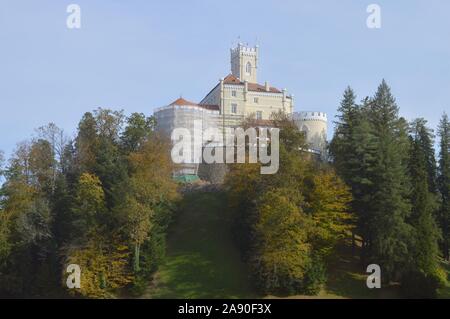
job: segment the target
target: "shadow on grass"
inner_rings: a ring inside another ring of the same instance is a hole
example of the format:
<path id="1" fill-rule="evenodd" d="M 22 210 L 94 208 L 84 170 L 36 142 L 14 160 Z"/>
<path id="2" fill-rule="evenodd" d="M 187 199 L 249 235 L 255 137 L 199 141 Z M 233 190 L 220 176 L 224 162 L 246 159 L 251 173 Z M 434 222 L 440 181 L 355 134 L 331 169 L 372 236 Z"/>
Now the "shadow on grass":
<path id="1" fill-rule="evenodd" d="M 351 243 L 347 242 L 343 246 L 339 247 L 338 258 L 336 262 L 330 267 L 328 282 L 326 287 L 327 293 L 345 298 L 360 299 L 373 299 L 386 298 L 384 299 L 400 298 L 400 290 L 398 285 L 392 285 L 383 287 L 380 289 L 369 289 L 366 284 L 368 274 L 365 273 L 359 259 L 359 247 L 355 251 L 355 256 L 352 255 Z"/>
<path id="2" fill-rule="evenodd" d="M 246 266 L 240 259 L 239 253 L 232 242 L 229 216 L 226 212 L 226 202 L 223 193 L 214 193 L 199 192 L 186 195 L 177 216 L 169 231 L 167 255 L 165 262 L 155 276 L 154 285 L 147 293 L 145 297 L 158 298 L 252 298 L 257 297 L 251 287 Z"/>

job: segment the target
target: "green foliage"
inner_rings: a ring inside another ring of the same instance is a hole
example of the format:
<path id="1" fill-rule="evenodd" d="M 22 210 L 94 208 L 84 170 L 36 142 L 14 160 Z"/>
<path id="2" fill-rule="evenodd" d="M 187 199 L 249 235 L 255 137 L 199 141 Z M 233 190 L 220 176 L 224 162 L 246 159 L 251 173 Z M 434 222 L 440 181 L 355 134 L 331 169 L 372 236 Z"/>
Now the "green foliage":
<path id="1" fill-rule="evenodd" d="M 168 152 L 162 152 L 156 150 L 169 150 L 169 142 L 156 135 L 151 139 L 143 143 L 139 151 L 130 154 L 128 158 L 131 173 L 129 178 L 122 186 L 121 190 L 123 194 L 123 203 L 119 206 L 119 210 L 124 217 L 125 223 L 125 229 L 130 240 L 134 248 L 134 267 L 135 271 L 140 271 L 140 253 L 141 247 L 150 237 L 159 235 L 159 221 L 155 218 L 156 212 L 162 210 L 166 212 L 170 211 L 170 203 L 176 200 L 177 196 L 177 184 L 171 179 L 172 167 Z"/>
<path id="2" fill-rule="evenodd" d="M 334 161 L 334 165 L 341 174 L 345 181 L 350 182 L 352 177 L 351 171 L 356 162 L 354 162 L 355 150 L 355 144 L 353 143 L 355 132 L 357 127 L 360 114 L 359 109 L 355 102 L 356 96 L 353 90 L 349 86 L 345 91 L 338 112 L 337 121 L 335 122 L 336 128 L 335 134 L 330 144 L 330 155 Z"/>
<path id="3" fill-rule="evenodd" d="M 141 113 L 133 113 L 127 120 L 127 126 L 121 135 L 122 145 L 123 148 L 126 153 L 137 152 L 141 147 L 144 143 L 150 139 L 155 129 L 156 125 L 156 121 L 153 116 L 147 117 Z"/>
<path id="4" fill-rule="evenodd" d="M 309 237 L 314 248 L 316 256 L 320 259 L 325 259 L 331 255 L 339 241 L 346 238 L 355 221 L 354 217 L 349 213 L 349 204 L 351 200 L 351 195 L 347 186 L 336 175 L 332 170 L 324 169 L 309 177 L 305 194 L 306 201 L 305 210 L 310 217 L 314 226 L 313 230 L 310 234 Z"/>
<path id="5" fill-rule="evenodd" d="M 308 264 L 303 282 L 303 290 L 305 294 L 310 295 L 316 295 L 320 293 L 327 281 L 327 271 L 326 267 L 324 263 L 321 259 L 317 258 L 313 258 Z"/>
<path id="6" fill-rule="evenodd" d="M 429 273 L 425 273 L 418 271 L 411 271 L 404 274 L 402 281 L 402 289 L 404 296 L 408 298 L 429 299 L 437 297 L 437 290 L 445 285 L 446 281 L 446 273 L 439 270 L 434 271 L 436 272 Z"/>
<path id="7" fill-rule="evenodd" d="M 307 243 L 307 232 L 303 230 L 309 227 L 307 218 L 287 197 L 283 196 L 283 189 L 268 192 L 261 197 L 258 209 L 259 213 L 258 220 L 254 226 L 255 238 L 255 251 L 251 261 L 253 272 L 256 276 L 256 282 L 265 293 L 275 292 L 282 293 L 293 293 L 300 291 L 308 262 L 309 262 L 310 244 Z"/>
<path id="8" fill-rule="evenodd" d="M 302 149 L 306 148 L 304 135 L 286 114 L 273 114 L 273 125 L 280 128 L 280 169 L 276 175 L 260 175 L 258 164 L 237 164 L 230 167 L 230 172 L 226 178 L 226 185 L 230 207 L 234 213 L 234 231 L 236 239 L 244 257 L 250 264 L 256 285 L 265 293 L 287 294 L 296 293 L 318 293 L 325 281 L 325 269 L 332 256 L 338 242 L 346 236 L 351 228 L 352 220 L 348 213 L 348 205 L 351 197 L 346 186 L 327 165 L 316 165 Z"/>
<path id="9" fill-rule="evenodd" d="M 113 111 L 106 109 L 98 109 L 91 113 L 85 113 L 79 124 L 77 135 L 73 142 L 68 140 L 53 123 L 37 130 L 39 138 L 19 145 L 4 173 L 6 180 L 1 190 L 0 207 L 0 295 L 15 296 L 40 296 L 63 295 L 68 292 L 65 286 L 65 270 L 68 263 L 80 264 L 82 270 L 82 290 L 69 293 L 85 297 L 108 297 L 135 282 L 136 276 L 146 281 L 162 260 L 166 229 L 177 194 L 176 185 L 172 182 L 169 154 L 169 144 L 154 135 L 154 119 L 135 113 L 127 120 L 128 126 L 124 127 L 125 119 L 122 111 Z M 142 254 L 142 263 L 144 270 L 134 267 L 133 258 L 136 253 L 136 242 Z"/>
<path id="10" fill-rule="evenodd" d="M 338 174 L 349 184 L 353 197 L 351 208 L 358 220 L 356 230 L 363 239 L 362 264 L 375 263 L 382 267 L 384 281 L 396 280 L 401 281 L 403 286 L 412 293 L 419 290 L 412 287 L 416 281 L 425 285 L 431 290 L 425 293 L 431 297 L 437 286 L 433 284 L 434 274 L 439 273 L 437 244 L 439 239 L 439 232 L 435 219 L 438 201 L 436 167 L 433 148 L 433 136 L 424 119 L 416 119 L 409 128 L 406 121 L 400 117 L 398 107 L 388 85 L 383 80 L 374 97 L 364 99 L 361 105 L 354 105 L 354 94 L 349 88 L 345 91 L 335 132 L 330 150 Z"/>
<path id="11" fill-rule="evenodd" d="M 124 287 L 133 280 L 133 275 L 128 266 L 128 262 L 130 253 L 127 246 L 122 244 L 116 237 L 106 238 L 93 234 L 91 238 L 82 246 L 75 246 L 67 248 L 65 265 L 76 264 L 80 266 L 82 275 L 80 289 L 73 289 L 68 292 L 74 296 L 79 295 L 84 297 L 97 298 L 101 298 L 112 297 L 116 289 Z M 62 284 L 64 285 L 67 278 L 65 272 L 62 275 L 63 280 Z"/>
<path id="12" fill-rule="evenodd" d="M 367 241 L 367 246 L 373 263 L 377 263 L 384 269 L 385 280 L 394 279 L 399 271 L 408 263 L 408 247 L 412 229 L 405 223 L 410 211 L 409 197 L 409 184 L 406 165 L 408 146 L 406 123 L 398 115 L 398 108 L 387 84 L 383 80 L 368 108 L 370 122 L 373 126 L 373 132 L 376 143 L 376 150 L 373 174 L 373 193 L 370 201 L 369 214 L 369 231 Z"/>
<path id="13" fill-rule="evenodd" d="M 423 146 L 431 141 L 430 133 L 426 126 L 426 121 L 422 120 L 415 120 L 412 125 L 412 131 L 410 157 L 409 170 L 411 182 L 411 203 L 412 207 L 410 216 L 407 221 L 414 227 L 415 233 L 414 243 L 410 250 L 413 255 L 413 259 L 412 264 L 415 270 L 419 270 L 426 276 L 435 272 L 438 266 L 438 242 L 440 235 L 434 217 L 434 197 L 427 183 L 431 180 L 429 174 L 427 156 L 428 148 Z"/>
<path id="14" fill-rule="evenodd" d="M 440 122 L 438 130 L 438 134 L 440 138 L 439 161 L 439 172 L 438 183 L 442 201 L 438 217 L 440 226 L 441 226 L 443 238 L 442 243 L 442 249 L 443 255 L 446 260 L 450 260 L 450 183 L 450 122 L 448 116 L 444 113 Z"/>

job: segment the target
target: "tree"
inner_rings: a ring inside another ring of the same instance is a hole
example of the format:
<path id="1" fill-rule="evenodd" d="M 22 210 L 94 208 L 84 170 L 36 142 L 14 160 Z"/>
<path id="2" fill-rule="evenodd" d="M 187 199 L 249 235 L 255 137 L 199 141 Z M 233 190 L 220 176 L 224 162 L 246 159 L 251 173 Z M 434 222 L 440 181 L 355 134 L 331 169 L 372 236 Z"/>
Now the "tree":
<path id="1" fill-rule="evenodd" d="M 123 112 L 100 108 L 90 113 L 85 113 L 79 124 L 76 138 L 72 141 L 66 139 L 63 131 L 52 123 L 37 130 L 37 137 L 19 144 L 7 167 L 3 169 L 3 152 L 0 156 L 0 174 L 6 179 L 0 190 L 0 295 L 19 297 L 37 297 L 60 296 L 65 287 L 65 271 L 68 262 L 78 264 L 83 268 L 83 287 L 79 293 L 85 297 L 108 297 L 132 281 L 134 287 L 139 285 L 144 286 L 161 261 L 164 251 L 166 230 L 177 195 L 177 185 L 172 179 L 172 169 L 170 157 L 170 142 L 162 139 L 154 131 L 154 118 L 135 113 L 128 120 L 128 125 L 123 130 L 124 118 Z"/>
<path id="2" fill-rule="evenodd" d="M 112 141 L 117 142 L 119 139 L 125 117 L 123 113 L 123 110 L 119 111 L 114 111 L 107 109 L 97 108 L 99 109 L 94 110 L 94 114 L 96 125 L 96 130 L 99 136 L 103 137 Z"/>
<path id="3" fill-rule="evenodd" d="M 411 238 L 411 227 L 405 222 L 410 212 L 409 195 L 409 187 L 407 169 L 408 142 L 407 137 L 407 123 L 398 116 L 398 107 L 387 83 L 383 80 L 376 93 L 368 109 L 369 119 L 374 128 L 373 132 L 376 144 L 375 163 L 373 170 L 373 195 L 370 201 L 369 219 L 368 226 L 370 230 L 370 236 L 368 246 L 372 263 L 378 263 L 383 268 L 386 280 L 398 278 L 409 261 L 408 249 Z"/>
<path id="4" fill-rule="evenodd" d="M 64 152 L 66 146 L 68 142 L 68 140 L 64 133 L 65 132 L 53 123 L 49 123 L 48 125 L 40 127 L 35 131 L 37 131 L 39 140 L 43 141 L 47 141 L 51 147 L 51 152 L 54 158 L 51 169 L 52 173 L 51 188 L 52 194 L 55 190 L 56 181 L 58 174 L 61 170 L 61 164 L 63 160 Z"/>
<path id="5" fill-rule="evenodd" d="M 52 218 L 48 201 L 37 184 L 33 184 L 19 174 L 17 168 L 12 167 L 14 174 L 8 174 L 9 178 L 4 185 L 2 190 L 4 195 L 2 202 L 0 236 L 0 286 L 5 294 L 10 294 L 14 296 L 38 296 L 49 292 L 53 286 L 55 269 L 53 265 L 54 257 L 53 235 L 51 230 Z M 14 160 L 10 162 L 22 162 Z"/>
<path id="6" fill-rule="evenodd" d="M 79 238 L 87 239 L 94 233 L 99 232 L 104 225 L 104 215 L 106 211 L 105 200 L 105 196 L 101 182 L 97 176 L 87 173 L 83 173 L 80 177 L 77 189 L 74 208 L 74 212 Z"/>
<path id="7" fill-rule="evenodd" d="M 345 91 L 339 108 L 338 109 L 337 121 L 335 121 L 335 133 L 330 145 L 330 154 L 333 160 L 335 166 L 345 180 L 350 183 L 352 175 L 351 175 L 355 144 L 354 143 L 354 138 L 355 128 L 357 124 L 357 119 L 359 111 L 358 107 L 355 102 L 356 98 L 355 94 L 351 87 L 347 87 Z"/>
<path id="8" fill-rule="evenodd" d="M 109 228 L 114 217 L 107 209 L 104 191 L 100 179 L 95 175 L 88 173 L 82 173 L 79 180 L 73 206 L 74 221 L 72 226 L 77 230 L 73 239 L 62 248 L 65 262 L 62 269 L 70 263 L 78 264 L 83 270 L 83 284 L 80 291 L 70 292 L 88 297 L 108 297 L 114 289 L 121 288 L 133 280 L 128 267 L 129 251 L 120 236 L 120 228 Z M 63 273 L 62 279 L 66 278 Z"/>
<path id="9" fill-rule="evenodd" d="M 96 121 L 92 113 L 88 112 L 83 115 L 83 116 L 78 126 L 78 134 L 75 140 L 76 158 L 77 164 L 79 171 L 84 172 L 88 172 L 93 173 L 96 161 L 96 152 L 98 144 L 97 130 L 97 126 Z"/>
<path id="10" fill-rule="evenodd" d="M 0 150 L 0 177 L 2 177 L 3 173 L 3 167 L 5 159 L 4 158 L 4 152 Z"/>
<path id="11" fill-rule="evenodd" d="M 306 199 L 307 205 L 304 211 L 312 218 L 313 226 L 310 236 L 317 257 L 323 261 L 333 253 L 339 241 L 348 237 L 348 233 L 352 230 L 354 223 L 354 217 L 350 212 L 349 205 L 352 199 L 350 191 L 343 181 L 330 169 L 325 169 L 310 176 L 306 184 L 311 186 L 306 188 Z"/>
<path id="12" fill-rule="evenodd" d="M 29 158 L 29 166 L 31 175 L 33 180 L 32 183 L 36 184 L 43 192 L 49 196 L 54 192 L 56 180 L 55 160 L 53 150 L 49 142 L 45 140 L 38 140 L 33 142 L 30 149 Z"/>
<path id="13" fill-rule="evenodd" d="M 127 119 L 127 125 L 121 136 L 121 141 L 123 149 L 127 153 L 133 152 L 137 152 L 144 143 L 150 138 L 154 131 L 156 126 L 156 121 L 153 116 L 147 117 L 141 113 L 132 113 Z"/>
<path id="14" fill-rule="evenodd" d="M 435 195 L 438 193 L 437 176 L 437 167 L 435 155 L 434 144 L 434 137 L 433 131 L 427 125 L 427 121 L 421 117 L 420 119 L 416 119 L 413 123 L 414 128 L 413 132 L 418 135 L 417 139 L 420 144 L 421 149 L 425 158 L 426 169 L 427 175 L 427 181 L 429 190 L 431 194 Z"/>
<path id="15" fill-rule="evenodd" d="M 251 263 L 253 271 L 256 275 L 256 281 L 262 290 L 267 293 L 275 292 L 288 293 L 294 293 L 302 290 L 303 286 L 303 280 L 310 261 L 310 254 L 311 246 L 307 241 L 309 222 L 307 216 L 302 212 L 285 196 L 283 196 L 283 188 L 276 191 L 269 191 L 263 195 L 258 206 L 259 214 L 254 228 L 256 243 L 255 252 L 252 258 Z"/>
<path id="16" fill-rule="evenodd" d="M 107 238 L 94 233 L 83 246 L 71 246 L 66 248 L 64 266 L 71 264 L 78 264 L 82 270 L 82 283 L 80 289 L 70 289 L 68 294 L 79 295 L 89 298 L 109 298 L 114 297 L 114 291 L 123 287 L 132 282 L 133 276 L 128 267 L 129 253 L 128 249 L 117 236 L 112 235 Z M 66 267 L 63 267 L 62 284 L 65 288 L 67 275 L 65 271 Z"/>
<path id="17" fill-rule="evenodd" d="M 442 247 L 443 255 L 446 260 L 450 260 L 449 254 L 450 244 L 450 122 L 448 116 L 444 113 L 440 121 L 438 132 L 440 139 L 439 164 L 439 173 L 438 182 L 440 193 L 442 198 L 442 202 L 439 215 L 439 221 L 442 231 L 443 238 L 442 243 Z"/>
<path id="18" fill-rule="evenodd" d="M 338 112 L 335 133 L 330 144 L 330 154 L 336 171 L 350 188 L 352 193 L 351 211 L 355 218 L 357 227 L 352 234 L 352 240 L 353 252 L 356 248 L 355 237 L 355 232 L 361 236 L 363 248 L 361 251 L 362 262 L 365 263 L 366 248 L 369 244 L 371 236 L 370 220 L 371 198 L 373 191 L 373 169 L 377 151 L 373 125 L 370 121 L 368 112 L 369 107 L 372 102 L 369 98 L 365 98 L 359 106 L 355 102 L 356 97 L 353 91 L 349 86 L 345 92 L 340 106 Z"/>
<path id="19" fill-rule="evenodd" d="M 119 145 L 121 128 L 124 118 L 123 111 L 114 111 L 99 108 L 92 113 L 85 113 L 79 125 L 77 137 L 75 141 L 75 157 L 76 167 L 79 173 L 86 172 L 94 174 L 100 179 L 106 198 L 106 205 L 110 210 L 115 205 L 114 188 L 120 184 L 122 180 L 127 178 L 127 172 L 126 161 L 120 151 Z"/>
<path id="20" fill-rule="evenodd" d="M 159 222 L 156 217 L 158 210 L 163 210 L 166 215 L 170 212 L 170 205 L 177 197 L 177 188 L 176 184 L 171 177 L 173 168 L 169 157 L 170 151 L 170 143 L 158 135 L 153 137 L 142 145 L 140 150 L 129 155 L 129 162 L 131 169 L 130 178 L 124 183 L 120 189 L 125 194 L 123 204 L 118 207 L 125 219 L 127 232 L 134 248 L 134 267 L 135 271 L 140 271 L 140 259 L 141 247 L 144 243 L 151 235 L 156 234 L 160 231 Z"/>
<path id="21" fill-rule="evenodd" d="M 420 119 L 412 122 L 411 150 L 410 148 L 409 171 L 412 186 L 411 197 L 411 201 L 412 209 L 408 221 L 414 228 L 415 236 L 411 251 L 413 252 L 412 265 L 416 270 L 428 275 L 435 273 L 438 267 L 438 246 L 439 232 L 433 214 L 433 195 L 428 184 L 430 180 L 429 175 L 429 160 L 428 147 L 424 147 L 431 139 L 430 132 L 425 125 L 426 121 Z"/>
<path id="22" fill-rule="evenodd" d="M 305 137 L 292 120 L 285 114 L 280 113 L 272 115 L 272 126 L 280 128 L 280 147 L 279 152 L 280 168 L 275 175 L 260 175 L 259 164 L 236 164 L 231 166 L 225 182 L 234 222 L 234 234 L 245 258 L 249 263 L 255 275 L 256 282 L 260 289 L 266 293 L 300 293 L 317 294 L 326 280 L 325 272 L 338 242 L 347 235 L 351 222 L 348 209 L 350 194 L 340 179 L 328 169 L 327 165 L 315 163 L 305 150 Z"/>

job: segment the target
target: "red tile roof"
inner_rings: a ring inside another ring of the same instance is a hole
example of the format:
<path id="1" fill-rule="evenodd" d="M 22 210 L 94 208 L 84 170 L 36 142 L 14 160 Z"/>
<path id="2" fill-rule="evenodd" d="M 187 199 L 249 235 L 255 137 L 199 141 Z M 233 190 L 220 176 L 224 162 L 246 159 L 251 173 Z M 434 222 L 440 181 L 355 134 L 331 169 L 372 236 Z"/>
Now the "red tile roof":
<path id="1" fill-rule="evenodd" d="M 244 85 L 244 82 L 240 81 L 237 77 L 232 74 L 228 74 L 224 79 L 224 84 Z M 263 92 L 267 92 L 265 88 L 265 85 L 261 85 L 256 83 L 248 83 L 248 90 L 250 91 Z M 282 91 L 274 87 L 269 87 L 269 92 L 274 93 L 281 93 Z"/>
<path id="2" fill-rule="evenodd" d="M 248 83 L 248 87 L 249 91 L 266 92 L 267 92 L 264 85 L 262 85 L 255 83 Z M 274 87 L 269 87 L 269 92 L 276 93 L 280 93 L 282 92 L 278 89 Z"/>
<path id="3" fill-rule="evenodd" d="M 231 74 L 230 74 L 226 76 L 223 81 L 224 81 L 225 84 L 244 84 L 244 82 L 242 82 L 235 76 Z"/>
<path id="4" fill-rule="evenodd" d="M 184 105 L 197 106 L 199 105 L 193 102 L 188 101 L 180 97 L 180 98 L 176 100 L 170 104 L 168 105 L 177 105 L 179 106 Z"/>
<path id="5" fill-rule="evenodd" d="M 182 106 L 196 106 L 201 107 L 208 110 L 219 110 L 219 106 L 218 105 L 200 104 L 199 104 L 186 100 L 185 99 L 180 97 L 180 98 L 168 105 L 173 106 L 173 105 Z"/>

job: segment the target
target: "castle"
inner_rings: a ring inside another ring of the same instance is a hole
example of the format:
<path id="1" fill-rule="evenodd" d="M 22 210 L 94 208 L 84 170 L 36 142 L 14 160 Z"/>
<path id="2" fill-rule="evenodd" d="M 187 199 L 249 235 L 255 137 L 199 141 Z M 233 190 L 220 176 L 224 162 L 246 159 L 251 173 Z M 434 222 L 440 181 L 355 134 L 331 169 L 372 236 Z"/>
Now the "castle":
<path id="1" fill-rule="evenodd" d="M 251 116 L 262 126 L 269 126 L 272 113 L 281 111 L 290 114 L 301 130 L 305 132 L 312 153 L 323 154 L 325 150 L 327 126 L 327 115 L 322 112 L 294 112 L 294 97 L 288 93 L 286 89 L 279 89 L 270 85 L 266 80 L 264 84 L 258 84 L 259 52 L 259 46 L 250 47 L 239 42 L 236 47 L 230 49 L 231 73 L 219 81 L 199 103 L 190 102 L 181 97 L 168 105 L 156 109 L 154 115 L 157 121 L 158 129 L 170 135 L 174 128 L 180 127 L 186 128 L 195 134 L 197 130 L 204 130 L 208 128 L 217 128 L 223 130 L 228 127 L 238 127 L 245 118 Z M 181 174 L 197 174 L 198 165 L 187 165 L 182 169 Z M 206 145 L 209 141 L 202 140 L 202 146 Z M 197 159 L 193 161 L 200 164 L 202 159 Z M 198 124 L 193 126 L 195 120 Z"/>

